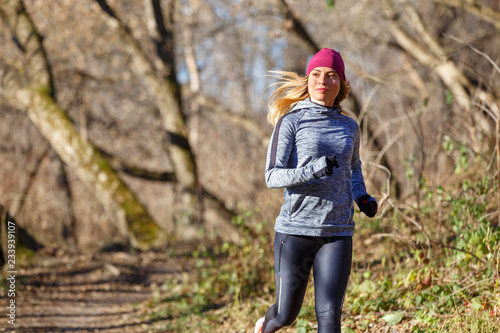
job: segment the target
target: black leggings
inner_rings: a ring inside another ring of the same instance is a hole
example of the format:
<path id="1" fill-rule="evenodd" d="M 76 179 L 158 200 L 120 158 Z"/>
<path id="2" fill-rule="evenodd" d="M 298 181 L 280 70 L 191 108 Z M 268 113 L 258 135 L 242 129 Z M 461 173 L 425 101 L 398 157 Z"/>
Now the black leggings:
<path id="1" fill-rule="evenodd" d="M 264 333 L 275 332 L 281 328 L 293 324 L 301 308 L 305 293 L 311 269 L 312 267 L 315 286 L 315 306 L 318 323 L 318 333 L 341 333 L 341 311 L 350 273 L 352 257 L 352 237 L 320 237 L 298 236 L 276 233 L 274 247 L 276 290 L 276 303 L 268 309 L 262 331 Z"/>

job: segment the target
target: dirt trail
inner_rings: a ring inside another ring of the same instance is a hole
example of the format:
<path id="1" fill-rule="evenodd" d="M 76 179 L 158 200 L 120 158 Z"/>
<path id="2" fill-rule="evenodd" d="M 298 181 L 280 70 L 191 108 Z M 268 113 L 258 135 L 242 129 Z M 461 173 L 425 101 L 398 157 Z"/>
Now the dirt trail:
<path id="1" fill-rule="evenodd" d="M 165 325 L 161 320 L 151 320 L 147 315 L 144 304 L 151 299 L 152 292 L 164 283 L 166 279 L 179 276 L 184 268 L 180 257 L 172 258 L 163 253 L 146 252 L 132 256 L 125 252 L 109 252 L 91 256 L 62 254 L 42 255 L 36 258 L 31 266 L 18 269 L 16 276 L 16 315 L 15 326 L 9 325 L 6 306 L 10 299 L 5 290 L 0 290 L 1 301 L 0 332 L 160 332 Z"/>

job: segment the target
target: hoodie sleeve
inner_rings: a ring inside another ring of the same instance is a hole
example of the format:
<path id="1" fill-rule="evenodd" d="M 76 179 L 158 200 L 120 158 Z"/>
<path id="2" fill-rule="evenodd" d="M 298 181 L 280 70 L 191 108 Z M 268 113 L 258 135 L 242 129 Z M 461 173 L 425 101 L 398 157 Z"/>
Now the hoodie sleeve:
<path id="1" fill-rule="evenodd" d="M 351 163 L 352 190 L 353 198 L 357 204 L 359 198 L 364 195 L 367 194 L 361 167 L 362 165 L 359 154 L 360 142 L 360 133 L 359 128 L 356 123 L 355 130 L 355 135 L 353 151 Z"/>
<path id="2" fill-rule="evenodd" d="M 282 117 L 275 126 L 268 148 L 265 174 L 266 180 L 266 185 L 270 188 L 283 188 L 301 184 L 320 177 L 327 167 L 326 157 L 323 157 L 302 167 L 296 168 L 289 166 L 289 160 L 293 150 L 297 123 L 293 114 L 289 114 Z"/>

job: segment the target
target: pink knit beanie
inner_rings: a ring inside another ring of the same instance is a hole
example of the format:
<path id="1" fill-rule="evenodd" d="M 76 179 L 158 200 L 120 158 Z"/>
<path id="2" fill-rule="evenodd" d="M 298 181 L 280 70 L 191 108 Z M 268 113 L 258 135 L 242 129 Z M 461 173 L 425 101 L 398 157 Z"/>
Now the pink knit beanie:
<path id="1" fill-rule="evenodd" d="M 328 67 L 334 69 L 337 73 L 342 81 L 345 81 L 344 67 L 344 63 L 340 53 L 332 49 L 324 48 L 316 53 L 311 59 L 307 67 L 307 77 L 313 69 L 317 67 Z"/>

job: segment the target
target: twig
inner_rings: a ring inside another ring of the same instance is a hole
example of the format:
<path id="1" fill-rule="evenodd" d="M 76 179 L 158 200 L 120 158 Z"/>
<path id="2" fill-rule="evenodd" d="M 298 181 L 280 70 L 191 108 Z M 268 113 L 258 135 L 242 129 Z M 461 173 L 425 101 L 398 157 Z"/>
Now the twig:
<path id="1" fill-rule="evenodd" d="M 269 307 L 272 306 L 272 303 L 271 303 L 260 297 L 256 297 L 256 300 L 265 305 Z"/>
<path id="2" fill-rule="evenodd" d="M 379 164 L 372 162 L 368 162 L 368 164 L 376 167 L 380 169 L 381 169 L 387 173 L 386 186 L 386 193 L 384 193 L 382 198 L 379 203 L 379 206 L 383 206 L 382 205 L 390 196 L 391 186 L 390 181 L 391 183 L 392 174 L 390 170 L 386 167 L 380 164 Z"/>
<path id="3" fill-rule="evenodd" d="M 379 238 L 390 237 L 395 239 L 403 243 L 409 244 L 414 246 L 414 242 L 410 239 L 405 239 L 403 236 L 394 234 L 392 233 L 378 233 L 380 234 L 375 234 L 370 237 L 371 238 Z"/>
<path id="4" fill-rule="evenodd" d="M 488 114 L 496 123 L 498 120 L 499 115 L 494 114 L 493 111 L 486 107 L 485 107 L 477 102 L 474 102 L 473 100 L 472 104 L 480 109 L 484 112 Z"/>
<path id="5" fill-rule="evenodd" d="M 466 286 L 457 290 L 454 292 L 448 295 L 443 296 L 438 300 L 440 301 L 444 299 L 448 298 L 464 290 L 474 286 L 488 281 L 493 280 L 493 277 L 489 277 L 491 278 L 484 279 L 480 281 L 477 281 Z"/>
<path id="6" fill-rule="evenodd" d="M 488 60 L 496 70 L 500 75 L 500 67 L 485 53 L 481 51 L 467 42 L 465 42 L 462 40 L 452 35 L 448 34 L 444 34 L 444 36 L 449 38 L 459 43 L 467 45 L 468 47 L 478 54 L 482 56 Z"/>
<path id="7" fill-rule="evenodd" d="M 440 242 L 431 241 L 430 243 L 433 245 L 437 245 L 437 246 L 451 249 L 465 253 L 470 255 L 476 259 L 484 264 L 487 264 L 487 262 L 483 259 L 480 258 L 474 254 L 466 250 L 455 247 L 450 245 L 444 244 Z"/>
<path id="8" fill-rule="evenodd" d="M 413 219 L 407 216 L 399 209 L 396 206 L 392 201 L 393 200 L 388 199 L 389 204 L 394 207 L 394 210 L 399 213 L 402 217 L 413 224 L 424 234 L 427 239 L 428 244 L 432 243 L 430 237 L 424 229 L 422 225 Z"/>
<path id="9" fill-rule="evenodd" d="M 50 145 L 46 145 L 40 155 L 35 156 L 35 162 L 33 168 L 26 173 L 26 181 L 18 195 L 14 199 L 8 210 L 11 216 L 16 216 L 22 209 L 24 205 L 27 196 L 30 190 L 34 184 L 40 170 L 40 167 L 45 158 L 49 155 L 51 149 Z M 34 155 L 37 153 L 33 153 Z"/>
<path id="10" fill-rule="evenodd" d="M 500 211 L 498 210 L 493 212 L 492 212 L 485 215 L 479 218 L 478 221 L 479 223 L 482 220 L 492 216 L 494 216 L 498 214 L 500 214 Z"/>
<path id="11" fill-rule="evenodd" d="M 403 133 L 399 133 L 399 134 L 395 136 L 388 141 L 377 155 L 376 160 L 375 160 L 378 164 L 382 159 L 382 158 L 384 155 L 394 143 L 398 142 L 398 141 L 403 135 Z"/>

